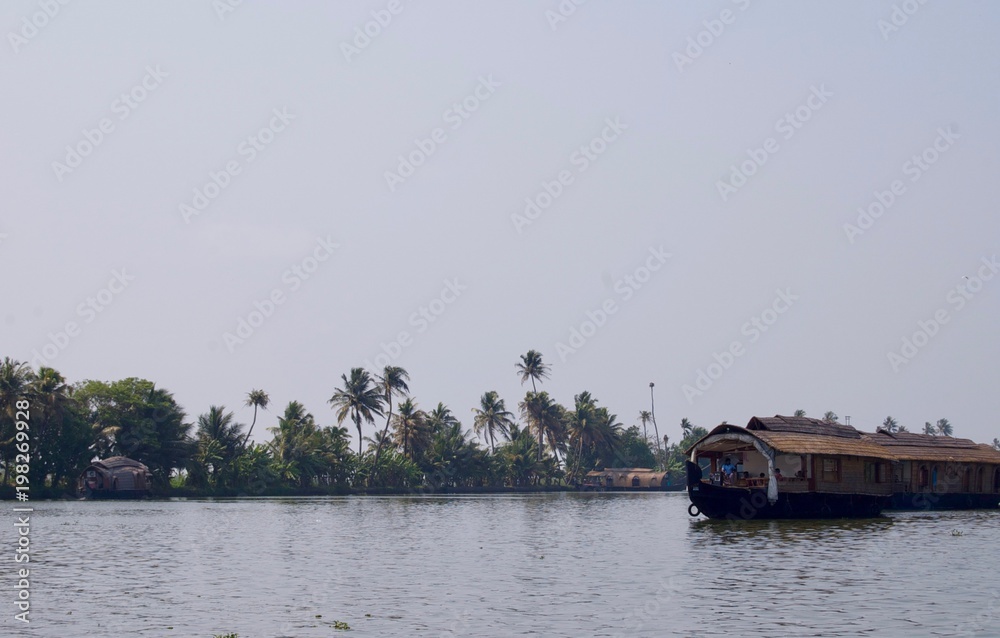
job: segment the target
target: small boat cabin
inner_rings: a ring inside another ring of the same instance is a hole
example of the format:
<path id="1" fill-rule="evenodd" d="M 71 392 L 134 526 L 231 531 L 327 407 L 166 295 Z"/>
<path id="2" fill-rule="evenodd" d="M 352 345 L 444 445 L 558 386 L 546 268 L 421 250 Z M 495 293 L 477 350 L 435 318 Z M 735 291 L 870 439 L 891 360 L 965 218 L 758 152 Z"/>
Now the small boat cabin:
<path id="1" fill-rule="evenodd" d="M 891 509 L 963 509 L 1000 507 L 1000 452 L 989 445 L 979 444 L 967 439 L 903 432 L 890 432 L 880 429 L 872 434 L 865 434 L 866 438 L 890 450 L 897 460 L 893 465 L 893 497 Z"/>
<path id="2" fill-rule="evenodd" d="M 134 460 L 116 455 L 106 459 L 95 461 L 83 471 L 78 481 L 78 492 L 81 497 L 94 499 L 105 498 L 141 498 L 150 494 L 152 476 L 146 465 Z"/>

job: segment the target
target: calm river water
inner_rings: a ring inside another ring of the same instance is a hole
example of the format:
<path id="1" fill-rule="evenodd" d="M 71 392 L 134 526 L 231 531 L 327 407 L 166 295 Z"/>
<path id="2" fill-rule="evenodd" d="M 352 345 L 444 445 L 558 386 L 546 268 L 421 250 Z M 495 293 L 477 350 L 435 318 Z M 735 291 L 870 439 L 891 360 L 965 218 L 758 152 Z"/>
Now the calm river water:
<path id="1" fill-rule="evenodd" d="M 862 521 L 723 523 L 689 519 L 685 494 L 574 494 L 520 495 L 35 503 L 31 531 L 31 625 L 13 621 L 12 576 L 5 566 L 2 635 L 71 638 L 87 636 L 206 638 L 235 631 L 242 638 L 361 636 L 859 636 L 1000 636 L 1000 512 L 894 513 L 883 519 Z M 13 526 L 7 524 L 0 534 L 5 549 L 14 546 Z M 333 621 L 347 622 L 351 632 L 335 631 Z"/>

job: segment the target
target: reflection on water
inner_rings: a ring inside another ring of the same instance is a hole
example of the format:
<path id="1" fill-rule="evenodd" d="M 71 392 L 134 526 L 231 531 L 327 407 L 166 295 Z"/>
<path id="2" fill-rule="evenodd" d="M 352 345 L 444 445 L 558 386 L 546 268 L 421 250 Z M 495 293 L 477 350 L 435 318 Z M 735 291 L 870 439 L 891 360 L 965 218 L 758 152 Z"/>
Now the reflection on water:
<path id="1" fill-rule="evenodd" d="M 334 636 L 333 621 L 348 622 L 354 636 L 495 636 L 533 633 L 542 636 L 713 636 L 1000 635 L 1000 512 L 901 513 L 873 520 L 728 522 L 690 519 L 685 494 L 585 494 L 219 500 L 215 501 L 79 502 L 35 504 L 32 532 L 32 618 L 28 636 L 162 636 L 195 637 L 237 632 L 241 638 Z M 12 527 L 0 531 L 3 546 L 11 547 Z M 0 634 L 15 625 L 8 614 Z"/>

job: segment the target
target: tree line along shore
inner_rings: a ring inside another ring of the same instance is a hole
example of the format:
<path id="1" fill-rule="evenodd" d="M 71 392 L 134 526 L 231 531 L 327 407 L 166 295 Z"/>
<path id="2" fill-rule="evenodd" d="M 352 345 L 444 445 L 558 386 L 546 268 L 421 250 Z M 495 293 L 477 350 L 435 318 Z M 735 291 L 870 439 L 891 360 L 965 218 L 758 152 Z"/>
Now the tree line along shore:
<path id="1" fill-rule="evenodd" d="M 74 496 L 79 475 L 93 460 L 122 455 L 145 464 L 152 475 L 155 496 L 205 496 L 522 491 L 572 489 L 588 471 L 613 467 L 646 467 L 668 472 L 676 483 L 683 480 L 685 450 L 708 432 L 685 418 L 680 421 L 680 440 L 671 444 L 669 434 L 661 437 L 652 409 L 637 412 L 638 425 L 627 426 L 587 390 L 575 395 L 572 407 L 563 406 L 538 387 L 550 374 L 540 352 L 529 350 L 515 365 L 515 373 L 530 390 L 513 406 L 492 390 L 484 392 L 472 412 L 471 431 L 443 402 L 426 408 L 410 393 L 408 372 L 400 366 L 387 366 L 378 373 L 355 367 L 343 375 L 328 402 L 335 424 L 323 425 L 299 401 L 290 401 L 266 429 L 271 437 L 264 444 L 249 441 L 259 418 L 273 407 L 266 391 L 252 388 L 242 401 L 254 410 L 250 426 L 237 422 L 232 412 L 214 404 L 192 422 L 168 391 L 147 380 L 133 377 L 110 382 L 87 380 L 70 385 L 56 369 L 3 358 L 0 371 L 0 497 L 13 498 L 15 468 L 21 474 L 16 424 L 19 400 L 30 403 L 28 476 L 32 499 Z M 951 436 L 952 425 L 943 418 L 934 426 L 925 423 L 925 432 Z M 906 430 L 888 416 L 882 427 Z M 359 437 L 354 450 L 348 428 L 353 425 Z M 825 419 L 838 420 L 830 411 Z"/>

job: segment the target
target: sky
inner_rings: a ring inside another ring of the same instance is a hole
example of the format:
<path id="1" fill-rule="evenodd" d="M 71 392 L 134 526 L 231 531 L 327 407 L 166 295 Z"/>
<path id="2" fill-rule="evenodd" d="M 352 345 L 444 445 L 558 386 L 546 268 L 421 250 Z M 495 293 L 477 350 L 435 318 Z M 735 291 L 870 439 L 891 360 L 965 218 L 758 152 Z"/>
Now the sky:
<path id="1" fill-rule="evenodd" d="M 496 389 L 514 412 L 525 391 L 514 368 L 521 354 L 536 348 L 552 370 L 540 387 L 571 408 L 574 395 L 587 390 L 629 426 L 649 404 L 653 381 L 658 430 L 677 441 L 681 417 L 705 427 L 802 410 L 817 418 L 829 409 L 869 432 L 890 415 L 911 430 L 947 417 L 958 435 L 986 443 L 999 436 L 1000 218 L 996 215 L 1000 100 L 1000 5 L 984 1 L 673 2 L 575 0 L 295 2 L 73 2 L 13 0 L 0 6 L 0 72 L 3 78 L 0 137 L 0 355 L 56 368 L 71 382 L 142 377 L 170 390 L 191 419 L 222 404 L 250 423 L 245 393 L 260 387 L 272 398 L 252 437 L 263 442 L 288 401 L 299 400 L 324 426 L 336 423 L 327 401 L 352 367 L 403 366 L 420 408 L 446 403 L 469 429 L 481 394 Z"/>

